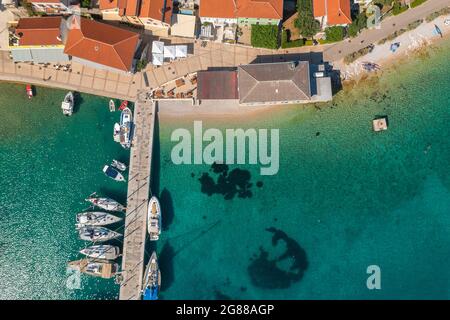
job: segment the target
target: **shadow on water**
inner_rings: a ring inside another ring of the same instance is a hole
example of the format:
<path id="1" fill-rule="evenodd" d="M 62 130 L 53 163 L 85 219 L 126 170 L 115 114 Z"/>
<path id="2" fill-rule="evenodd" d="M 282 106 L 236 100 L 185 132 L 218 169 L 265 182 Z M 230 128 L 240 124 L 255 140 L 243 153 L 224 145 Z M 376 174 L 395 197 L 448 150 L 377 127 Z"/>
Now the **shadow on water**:
<path id="1" fill-rule="evenodd" d="M 233 199 L 236 195 L 240 198 L 250 198 L 254 195 L 251 190 L 253 183 L 251 183 L 251 175 L 250 171 L 237 168 L 230 171 L 228 165 L 213 163 L 210 170 L 215 174 L 218 174 L 217 182 L 208 172 L 204 172 L 199 179 L 201 186 L 201 192 L 210 196 L 214 194 L 220 194 L 227 200 Z"/>
<path id="2" fill-rule="evenodd" d="M 74 98 L 74 102 L 73 113 L 77 113 L 79 111 L 81 104 L 85 103 L 84 102 L 84 99 L 80 93 L 75 91 L 73 92 Z"/>
<path id="3" fill-rule="evenodd" d="M 113 199 L 117 201 L 123 205 L 126 206 L 127 202 L 127 194 L 122 191 L 115 189 L 111 189 L 107 187 L 100 187 L 98 194 L 99 196 L 103 197 L 107 197 Z"/>
<path id="4" fill-rule="evenodd" d="M 174 269 L 173 260 L 176 254 L 176 253 L 172 245 L 167 240 L 159 254 L 159 266 L 162 273 L 161 279 L 162 277 L 161 286 L 161 291 L 168 289 L 172 284 L 174 280 Z"/>
<path id="5" fill-rule="evenodd" d="M 303 277 L 304 273 L 308 267 L 308 263 L 305 250 L 293 239 L 289 237 L 286 233 L 278 229 L 272 227 L 265 230 L 272 233 L 272 246 L 276 247 L 280 241 L 284 242 L 286 247 L 284 253 L 273 259 L 269 259 L 269 253 L 261 245 L 259 254 L 255 259 L 251 259 L 252 261 L 248 267 L 248 271 L 252 284 L 257 287 L 268 289 L 284 289 L 290 287 L 292 283 L 299 282 Z M 279 264 L 286 260 L 289 260 L 289 268 L 284 268 L 280 267 Z"/>
<path id="6" fill-rule="evenodd" d="M 152 157 L 152 162 L 151 167 L 152 165 L 151 180 L 151 193 L 157 195 L 159 194 L 160 184 L 160 161 L 161 163 L 160 154 L 160 141 L 159 122 L 159 118 L 157 110 L 156 112 L 155 119 L 153 144 Z M 163 214 L 166 215 L 166 213 Z"/>
<path id="7" fill-rule="evenodd" d="M 233 298 L 225 294 L 216 288 L 215 290 L 214 288 L 214 291 L 215 299 L 220 300 L 233 300 Z"/>
<path id="8" fill-rule="evenodd" d="M 164 231 L 168 230 L 169 227 L 173 221 L 174 217 L 174 211 L 173 200 L 170 192 L 165 188 L 161 192 L 160 196 L 161 210 L 162 211 L 164 215 L 164 219 L 162 219 L 162 227 Z"/>

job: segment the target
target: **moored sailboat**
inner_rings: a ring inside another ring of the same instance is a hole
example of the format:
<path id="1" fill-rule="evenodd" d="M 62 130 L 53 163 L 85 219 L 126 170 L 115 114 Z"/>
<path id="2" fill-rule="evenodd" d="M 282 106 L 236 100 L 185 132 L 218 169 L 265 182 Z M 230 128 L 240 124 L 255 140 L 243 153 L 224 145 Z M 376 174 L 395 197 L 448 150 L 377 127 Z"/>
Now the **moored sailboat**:
<path id="1" fill-rule="evenodd" d="M 110 260 L 114 260 L 120 255 L 120 251 L 119 247 L 110 245 L 94 245 L 81 250 L 80 249 L 80 253 L 90 258 L 99 259 Z"/>
<path id="2" fill-rule="evenodd" d="M 81 240 L 96 242 L 101 242 L 111 240 L 117 238 L 121 236 L 121 234 L 111 230 L 104 227 L 94 227 L 89 226 L 85 227 L 81 227 L 79 230 L 79 236 Z"/>
<path id="3" fill-rule="evenodd" d="M 156 252 L 153 252 L 149 261 L 144 275 L 143 290 L 143 300 L 157 300 L 158 298 L 159 291 L 161 284 L 161 274 L 158 263 Z"/>
<path id="4" fill-rule="evenodd" d="M 102 226 L 112 224 L 118 222 L 122 220 L 122 218 L 116 216 L 105 212 L 83 212 L 77 214 L 76 219 L 77 225 L 81 227 L 86 226 Z"/>
<path id="5" fill-rule="evenodd" d="M 118 202 L 110 198 L 95 197 L 95 193 L 94 193 L 86 199 L 85 200 L 91 203 L 91 204 L 100 208 L 107 211 L 121 211 L 126 210 L 124 206 Z"/>

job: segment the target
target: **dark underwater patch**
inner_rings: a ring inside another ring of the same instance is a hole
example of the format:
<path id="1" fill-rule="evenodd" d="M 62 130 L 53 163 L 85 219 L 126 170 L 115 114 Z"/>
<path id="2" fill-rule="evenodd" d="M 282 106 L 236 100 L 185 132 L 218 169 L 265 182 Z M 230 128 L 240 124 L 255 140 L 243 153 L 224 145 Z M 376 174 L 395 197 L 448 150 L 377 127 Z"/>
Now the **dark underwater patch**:
<path id="1" fill-rule="evenodd" d="M 259 255 L 252 259 L 248 267 L 248 272 L 253 285 L 260 288 L 271 289 L 282 289 L 289 288 L 293 283 L 298 282 L 303 278 L 304 273 L 308 267 L 308 263 L 305 250 L 293 239 L 289 237 L 286 233 L 278 229 L 272 227 L 265 230 L 272 233 L 272 246 L 276 247 L 280 241 L 284 242 L 286 246 L 286 249 L 284 253 L 273 259 L 269 259 L 269 253 L 261 245 Z M 286 259 L 293 259 L 288 269 L 283 269 L 279 267 L 278 263 Z"/>

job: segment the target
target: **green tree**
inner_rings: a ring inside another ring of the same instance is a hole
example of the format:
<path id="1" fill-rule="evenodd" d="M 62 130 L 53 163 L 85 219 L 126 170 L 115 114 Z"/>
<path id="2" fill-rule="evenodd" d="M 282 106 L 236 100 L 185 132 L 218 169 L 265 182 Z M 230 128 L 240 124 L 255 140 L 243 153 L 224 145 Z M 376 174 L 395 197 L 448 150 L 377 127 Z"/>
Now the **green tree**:
<path id="1" fill-rule="evenodd" d="M 343 40 L 344 36 L 344 27 L 340 26 L 334 26 L 330 27 L 327 27 L 325 30 L 326 40 L 329 42 L 335 42 Z"/>
<path id="2" fill-rule="evenodd" d="M 279 44 L 278 37 L 279 31 L 278 26 L 272 25 L 251 25 L 251 45 L 254 47 L 260 47 L 264 48 L 275 49 L 279 47 L 278 42 Z"/>
<path id="3" fill-rule="evenodd" d="M 91 0 L 81 0 L 81 7 L 86 8 L 90 8 L 91 6 Z"/>
<path id="4" fill-rule="evenodd" d="M 355 37 L 362 29 L 366 28 L 367 24 L 367 19 L 365 11 L 358 14 L 358 15 L 354 20 L 353 18 L 352 24 L 349 25 L 348 30 L 348 35 L 351 37 Z"/>
<path id="5" fill-rule="evenodd" d="M 295 22 L 295 26 L 299 29 L 301 36 L 308 38 L 312 38 L 316 33 L 320 31 L 320 23 L 315 19 L 313 15 L 312 0 L 298 0 L 297 7 L 298 13 L 298 17 Z"/>

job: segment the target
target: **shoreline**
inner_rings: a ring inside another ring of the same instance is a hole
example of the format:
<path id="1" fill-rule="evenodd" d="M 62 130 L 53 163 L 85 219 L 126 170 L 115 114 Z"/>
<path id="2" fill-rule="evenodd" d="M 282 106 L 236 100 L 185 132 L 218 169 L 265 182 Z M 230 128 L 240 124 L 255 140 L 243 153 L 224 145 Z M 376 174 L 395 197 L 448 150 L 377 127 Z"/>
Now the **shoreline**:
<path id="1" fill-rule="evenodd" d="M 381 75 L 384 69 L 391 67 L 394 63 L 407 58 L 417 59 L 416 55 L 429 46 L 434 45 L 438 45 L 443 41 L 450 39 L 450 25 L 446 26 L 444 22 L 450 15 L 443 15 L 429 22 L 424 22 L 414 29 L 407 31 L 393 39 L 389 40 L 382 44 L 374 44 L 373 51 L 357 59 L 353 62 L 349 64 L 345 64 L 343 59 L 332 64 L 341 72 L 343 84 L 347 82 L 358 81 L 370 75 Z M 372 72 L 364 70 L 362 66 L 362 62 L 369 62 L 378 64 L 381 68 L 381 71 Z M 399 42 L 400 46 L 394 54 L 390 50 L 390 45 L 395 42 Z M 442 37 L 433 33 L 436 24 L 439 27 L 443 35 Z"/>

